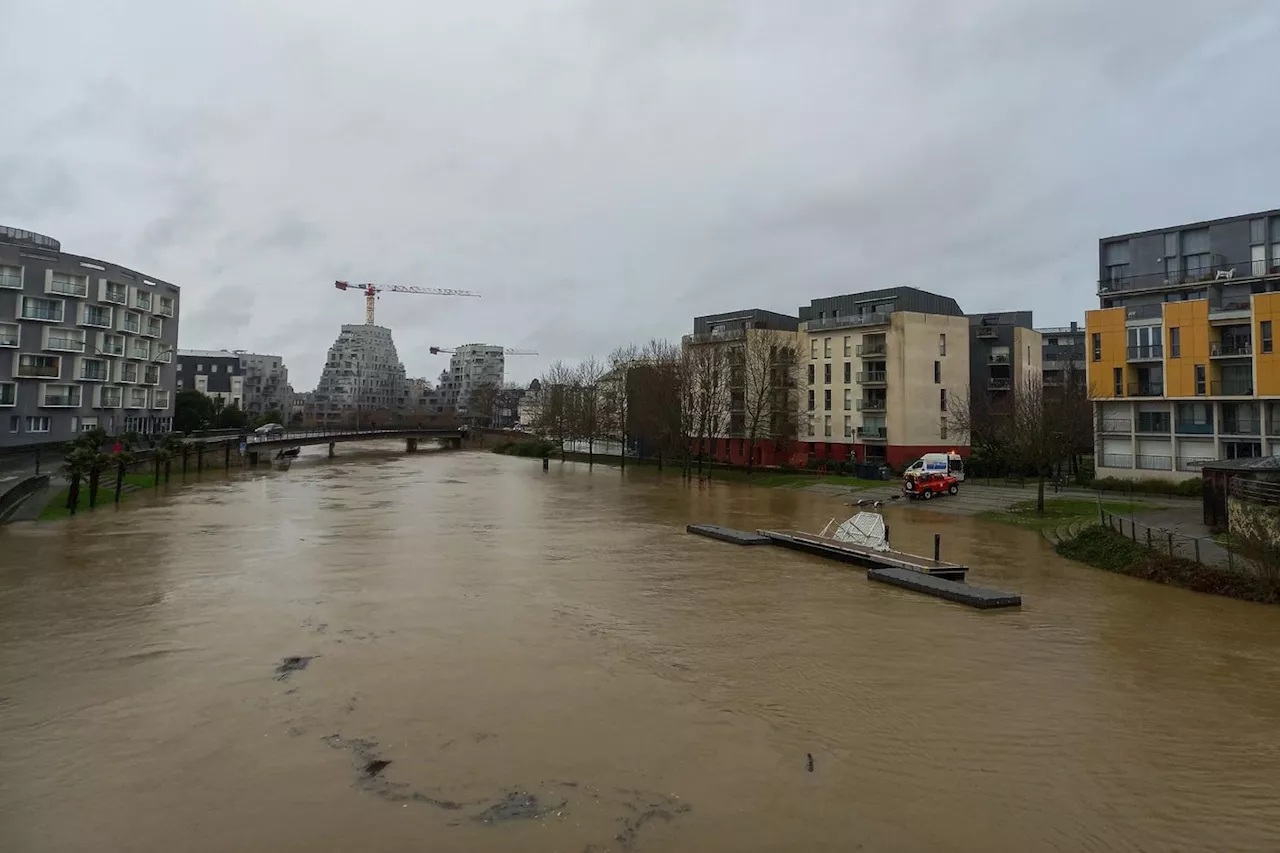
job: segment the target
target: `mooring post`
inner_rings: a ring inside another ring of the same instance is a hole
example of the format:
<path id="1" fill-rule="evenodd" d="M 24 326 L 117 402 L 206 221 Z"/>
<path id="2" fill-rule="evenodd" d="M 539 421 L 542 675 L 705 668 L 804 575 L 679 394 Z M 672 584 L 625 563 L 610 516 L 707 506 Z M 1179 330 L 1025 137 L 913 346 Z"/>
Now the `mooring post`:
<path id="1" fill-rule="evenodd" d="M 224 446 L 224 468 L 229 470 L 229 460 L 231 448 L 230 442 L 227 442 Z"/>
<path id="2" fill-rule="evenodd" d="M 203 462 L 204 444 L 202 441 L 197 448 L 197 474 L 202 474 Z"/>
<path id="3" fill-rule="evenodd" d="M 542 459 L 542 470 L 545 472 L 549 471 L 549 458 L 545 456 Z"/>
<path id="4" fill-rule="evenodd" d="M 1195 555 L 1196 562 L 1200 564 L 1200 552 L 1199 537 L 1193 539 Z"/>
<path id="5" fill-rule="evenodd" d="M 1172 558 L 1174 555 L 1174 549 L 1173 534 L 1171 531 L 1168 534 L 1169 554 Z"/>
<path id="6" fill-rule="evenodd" d="M 328 457 L 332 459 L 335 455 L 335 443 L 331 442 L 328 446 Z"/>
<path id="7" fill-rule="evenodd" d="M 182 473 L 185 478 L 187 472 L 188 464 L 189 448 L 185 443 L 182 450 Z"/>
<path id="8" fill-rule="evenodd" d="M 940 562 L 940 534 L 935 534 L 934 539 L 934 563 Z"/>
<path id="9" fill-rule="evenodd" d="M 886 545 L 888 545 L 890 541 L 890 530 L 889 525 L 886 524 L 884 528 L 884 536 Z"/>

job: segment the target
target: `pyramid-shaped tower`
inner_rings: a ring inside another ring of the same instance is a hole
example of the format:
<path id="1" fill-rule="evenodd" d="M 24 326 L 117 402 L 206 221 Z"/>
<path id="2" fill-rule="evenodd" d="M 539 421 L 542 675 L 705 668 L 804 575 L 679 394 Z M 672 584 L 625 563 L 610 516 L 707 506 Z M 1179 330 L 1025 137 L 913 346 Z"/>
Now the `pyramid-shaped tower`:
<path id="1" fill-rule="evenodd" d="M 356 419 L 357 413 L 370 413 L 381 410 L 397 411 L 404 406 L 407 390 L 405 369 L 400 360 L 389 328 L 367 324 L 363 325 L 343 325 L 339 336 L 330 348 L 314 397 L 315 418 L 318 422 L 337 424 Z"/>

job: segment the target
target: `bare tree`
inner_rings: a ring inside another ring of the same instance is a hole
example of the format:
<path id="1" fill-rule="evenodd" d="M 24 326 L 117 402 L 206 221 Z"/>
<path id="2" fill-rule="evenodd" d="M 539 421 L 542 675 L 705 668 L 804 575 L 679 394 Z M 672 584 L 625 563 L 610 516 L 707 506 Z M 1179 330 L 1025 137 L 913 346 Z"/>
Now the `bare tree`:
<path id="1" fill-rule="evenodd" d="M 631 396 L 629 392 L 630 376 L 633 367 L 639 356 L 638 348 L 632 343 L 615 349 L 608 357 L 608 369 L 604 386 L 602 403 L 606 412 L 606 418 L 611 438 L 616 438 L 621 446 L 621 468 L 625 471 L 627 450 L 631 427 Z"/>
<path id="2" fill-rule="evenodd" d="M 487 382 L 473 386 L 468 399 L 468 407 L 469 419 L 474 427 L 492 427 L 500 391 L 499 387 L 493 383 Z"/>
<path id="3" fill-rule="evenodd" d="M 683 369 L 687 381 L 682 389 L 683 406 L 686 410 L 689 427 L 686 434 L 696 437 L 699 444 L 697 456 L 698 472 L 701 478 L 706 444 L 726 431 L 729 412 L 729 367 L 727 349 L 721 344 L 685 345 L 683 352 Z"/>
<path id="4" fill-rule="evenodd" d="M 1047 394 L 1040 375 L 1028 375 L 1013 388 L 1013 399 L 1008 406 L 993 410 L 979 401 L 971 402 L 968 397 L 953 397 L 948 414 L 957 434 L 966 437 L 971 447 L 984 446 L 1002 454 L 1022 473 L 1034 475 L 1037 482 L 1037 512 L 1044 513 L 1045 482 L 1053 473 L 1055 465 L 1073 452 L 1071 443 L 1078 418 L 1077 408 L 1087 411 L 1088 399 L 1064 399 L 1055 393 Z"/>
<path id="5" fill-rule="evenodd" d="M 741 370 L 741 383 L 731 380 L 731 385 L 741 385 L 744 436 L 747 442 L 747 472 L 752 472 L 755 464 L 755 450 L 761 440 L 786 441 L 795 436 L 797 424 L 795 340 L 776 330 L 748 330 L 743 344 L 730 350 L 730 373 Z"/>
<path id="6" fill-rule="evenodd" d="M 581 362 L 573 373 L 574 380 L 571 386 L 574 398 L 573 415 L 571 419 L 570 436 L 587 441 L 589 466 L 594 464 L 594 443 L 608 429 L 608 413 L 604 405 L 601 380 L 605 372 L 604 366 L 593 357 Z"/>
<path id="7" fill-rule="evenodd" d="M 571 426 L 575 419 L 574 407 L 576 398 L 573 389 L 576 371 L 558 360 L 550 365 L 539 380 L 539 398 L 535 407 L 533 428 L 537 433 L 555 441 L 560 450 L 562 462 L 564 457 L 564 444 L 571 434 Z"/>

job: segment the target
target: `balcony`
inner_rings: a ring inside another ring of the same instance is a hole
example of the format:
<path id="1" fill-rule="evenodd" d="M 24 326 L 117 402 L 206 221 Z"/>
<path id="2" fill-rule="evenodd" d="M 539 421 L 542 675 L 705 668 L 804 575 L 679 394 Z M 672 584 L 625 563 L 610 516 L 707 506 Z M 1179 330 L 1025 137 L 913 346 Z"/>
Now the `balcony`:
<path id="1" fill-rule="evenodd" d="M 19 346 L 20 328 L 17 324 L 9 324 L 0 324 L 0 347 L 15 348 Z"/>
<path id="2" fill-rule="evenodd" d="M 882 385 L 887 383 L 887 371 L 867 371 L 865 372 L 857 372 L 856 379 L 857 384 L 868 385 Z"/>
<path id="3" fill-rule="evenodd" d="M 1209 299 L 1209 314 L 1247 314 L 1251 309 L 1251 299 L 1247 297 L 1234 297 L 1227 299 Z"/>
<path id="4" fill-rule="evenodd" d="M 130 393 L 126 397 L 125 408 L 130 409 L 141 409 L 147 407 L 147 392 L 143 389 L 129 389 Z"/>
<path id="5" fill-rule="evenodd" d="M 126 286 L 108 283 L 102 294 L 102 301 L 120 305 L 127 305 L 128 298 Z"/>
<path id="6" fill-rule="evenodd" d="M 49 350 L 84 353 L 85 349 L 85 337 L 65 333 L 60 330 L 50 330 L 43 348 Z"/>
<path id="7" fill-rule="evenodd" d="M 1006 377 L 992 377 L 988 379 L 988 390 L 993 391 L 1011 391 L 1013 386 L 1013 382 L 1012 378 Z"/>
<path id="8" fill-rule="evenodd" d="M 81 403 L 81 390 L 79 386 L 71 385 L 47 385 L 42 387 L 42 398 L 39 406 L 46 407 L 57 407 L 70 408 L 79 407 Z"/>
<path id="9" fill-rule="evenodd" d="M 137 334 L 141 334 L 141 324 L 139 319 L 135 316 L 126 316 L 121 323 L 121 330 L 128 333 Z"/>
<path id="10" fill-rule="evenodd" d="M 130 347 L 129 354 L 129 358 L 135 359 L 146 360 L 150 360 L 150 347 L 144 342 L 134 342 L 134 345 Z"/>
<path id="11" fill-rule="evenodd" d="M 83 381 L 98 381 L 102 382 L 109 381 L 110 373 L 109 368 L 107 363 L 103 361 L 91 360 L 84 360 L 81 365 L 81 369 L 79 375 L 79 379 Z"/>
<path id="12" fill-rule="evenodd" d="M 1240 436 L 1256 436 L 1261 435 L 1261 420 L 1254 418 L 1223 418 L 1221 431 L 1223 435 Z"/>
<path id="13" fill-rule="evenodd" d="M 1175 434 L 1184 435 L 1213 435 L 1213 424 L 1182 421 L 1175 422 L 1174 430 Z"/>
<path id="14" fill-rule="evenodd" d="M 91 306 L 85 305 L 83 311 L 81 325 L 101 328 L 110 329 L 112 324 L 112 319 L 111 310 L 95 306 Z"/>
<path id="15" fill-rule="evenodd" d="M 1006 365 L 1010 364 L 1010 354 L 1007 352 L 993 352 L 988 354 L 987 363 L 989 365 Z"/>
<path id="16" fill-rule="evenodd" d="M 62 322 L 64 316 L 63 303 L 58 300 L 50 300 L 27 297 L 22 297 L 18 317 L 20 319 L 53 322 Z"/>
<path id="17" fill-rule="evenodd" d="M 1211 395 L 1216 396 L 1254 396 L 1254 391 L 1252 378 L 1239 378 L 1211 382 Z"/>
<path id="18" fill-rule="evenodd" d="M 98 387 L 97 401 L 95 405 L 96 408 L 120 408 L 122 404 L 122 389 L 114 387 Z"/>
<path id="19" fill-rule="evenodd" d="M 77 276 L 54 273 L 47 287 L 45 292 L 50 294 L 80 298 L 87 297 L 87 276 Z"/>
<path id="20" fill-rule="evenodd" d="M 1162 318 L 1163 314 L 1163 303 L 1157 303 L 1148 305 L 1130 306 L 1125 307 L 1125 317 L 1126 321 L 1139 321 L 1158 320 Z"/>
<path id="21" fill-rule="evenodd" d="M 168 297 L 160 297 L 158 307 L 156 312 L 159 316 L 167 318 L 172 318 L 174 313 L 174 302 L 172 298 Z"/>
<path id="22" fill-rule="evenodd" d="M 1248 340 L 1226 340 L 1219 342 L 1210 342 L 1210 358 L 1230 358 L 1249 357 L 1253 356 L 1252 342 Z"/>
<path id="23" fill-rule="evenodd" d="M 692 345 L 737 341 L 745 340 L 745 330 L 741 329 L 733 329 L 714 332 L 700 333 L 687 336 L 685 340 Z"/>
<path id="24" fill-rule="evenodd" d="M 1150 470 L 1172 470 L 1173 466 L 1173 459 L 1171 456 L 1155 455 L 1145 455 L 1141 454 L 1135 457 L 1135 467 L 1139 469 Z"/>
<path id="25" fill-rule="evenodd" d="M 1150 344 L 1148 345 L 1127 346 L 1127 361 L 1146 361 L 1161 360 L 1163 357 L 1163 344 Z"/>
<path id="26" fill-rule="evenodd" d="M 1102 418 L 1099 424 L 1099 431 L 1103 433 L 1126 434 L 1130 434 L 1132 430 L 1132 419 L 1108 418 Z"/>
<path id="27" fill-rule="evenodd" d="M 998 328 L 991 326 L 978 326 L 976 333 L 976 337 L 981 340 L 992 339 L 998 339 L 999 335 L 999 331 Z"/>
<path id="28" fill-rule="evenodd" d="M 60 375 L 61 358 L 56 356 L 44 356 L 22 355 L 19 359 L 18 367 L 14 374 L 14 378 L 57 379 Z"/>
<path id="29" fill-rule="evenodd" d="M 1171 422 L 1167 414 L 1161 413 L 1149 413 L 1145 418 L 1141 412 L 1137 422 L 1137 430 L 1138 434 L 1155 435 L 1169 435 L 1171 431 Z"/>
<path id="30" fill-rule="evenodd" d="M 165 390 L 156 389 L 153 393 L 152 409 L 167 409 L 170 404 L 169 391 Z"/>
<path id="31" fill-rule="evenodd" d="M 856 350 L 857 356 L 863 358 L 885 357 L 887 353 L 887 346 L 885 342 L 881 341 L 876 343 L 862 344 L 857 345 Z"/>
<path id="32" fill-rule="evenodd" d="M 887 427 L 870 427 L 862 426 L 857 428 L 856 433 L 858 438 L 869 441 L 887 441 Z"/>
<path id="33" fill-rule="evenodd" d="M 1143 382 L 1130 382 L 1127 387 L 1128 391 L 1127 396 L 1132 397 L 1160 397 L 1164 395 L 1163 382 L 1150 380 Z"/>
<path id="34" fill-rule="evenodd" d="M 875 398 L 862 398 L 857 401 L 856 407 L 858 411 L 869 412 L 884 412 L 886 409 L 886 400 Z"/>
<path id="35" fill-rule="evenodd" d="M 147 322 L 146 329 L 143 333 L 145 336 L 152 337 L 160 337 L 162 332 L 162 326 L 161 322 L 157 317 Z"/>
<path id="36" fill-rule="evenodd" d="M 1145 274 L 1116 276 L 1099 281 L 1099 295 L 1110 293 L 1148 291 L 1157 291 L 1180 286 L 1212 281 L 1247 281 L 1280 277 L 1280 265 L 1275 262 L 1239 261 L 1229 262 L 1219 256 L 1218 262 L 1206 267 L 1170 272 L 1163 271 Z"/>
<path id="37" fill-rule="evenodd" d="M 806 329 L 811 332 L 815 331 L 858 327 L 870 325 L 881 325 L 889 323 L 891 316 L 887 313 L 877 313 L 865 314 L 826 318 L 805 321 Z"/>

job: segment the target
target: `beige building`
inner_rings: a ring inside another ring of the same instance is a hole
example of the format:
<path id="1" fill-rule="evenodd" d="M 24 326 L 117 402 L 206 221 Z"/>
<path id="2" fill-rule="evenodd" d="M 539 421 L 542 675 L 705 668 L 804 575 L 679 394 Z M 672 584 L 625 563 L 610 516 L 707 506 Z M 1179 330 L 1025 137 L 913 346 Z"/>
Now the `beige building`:
<path id="1" fill-rule="evenodd" d="M 948 407 L 953 396 L 964 393 L 969 381 L 969 321 L 953 299 L 905 287 L 815 300 L 800 312 L 800 345 L 802 362 L 801 429 L 799 440 L 808 444 L 810 453 L 820 459 L 881 461 L 899 469 L 927 452 L 961 449 L 954 429 L 948 428 Z"/>

